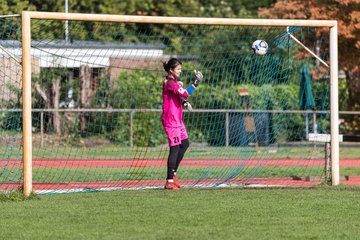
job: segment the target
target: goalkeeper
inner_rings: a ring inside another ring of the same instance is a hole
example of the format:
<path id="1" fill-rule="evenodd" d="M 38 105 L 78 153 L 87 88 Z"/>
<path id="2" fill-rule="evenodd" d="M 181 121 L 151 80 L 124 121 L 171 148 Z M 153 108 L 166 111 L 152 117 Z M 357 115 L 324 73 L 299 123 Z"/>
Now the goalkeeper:
<path id="1" fill-rule="evenodd" d="M 167 175 L 165 189 L 176 190 L 181 189 L 176 176 L 176 172 L 185 153 L 189 146 L 188 134 L 187 133 L 186 128 L 182 120 L 182 106 L 190 111 L 193 109 L 187 99 L 194 91 L 199 84 L 203 77 L 201 72 L 194 70 L 195 76 L 193 84 L 186 89 L 183 88 L 183 84 L 179 79 L 182 69 L 182 65 L 181 61 L 175 58 L 171 58 L 169 61 L 163 64 L 164 69 L 168 74 L 163 84 L 162 97 L 163 97 L 162 114 L 162 123 L 166 134 L 168 138 L 169 148 L 169 154 L 167 162 Z"/>

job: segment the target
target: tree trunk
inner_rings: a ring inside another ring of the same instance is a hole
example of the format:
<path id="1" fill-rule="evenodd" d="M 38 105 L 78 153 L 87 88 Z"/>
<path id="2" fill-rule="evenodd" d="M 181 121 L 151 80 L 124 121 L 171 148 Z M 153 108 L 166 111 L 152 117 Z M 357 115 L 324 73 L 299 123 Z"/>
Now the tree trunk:
<path id="1" fill-rule="evenodd" d="M 46 107 L 47 109 L 51 109 L 52 105 L 52 100 L 53 102 L 52 95 L 52 85 L 50 80 L 47 80 L 46 83 L 47 83 L 46 87 L 47 91 L 45 92 L 46 94 L 46 98 L 49 100 L 46 103 Z M 46 123 L 46 130 L 48 133 L 51 129 L 53 121 L 53 117 L 51 113 L 52 112 L 45 112 L 44 119 Z"/>
<path id="2" fill-rule="evenodd" d="M 359 76 L 355 74 L 351 74 L 350 72 L 345 70 L 346 79 L 348 92 L 349 96 L 347 109 L 345 110 L 352 111 L 360 111 L 360 81 Z M 345 119 L 346 132 L 344 133 L 349 134 L 356 134 L 356 135 L 360 134 L 360 116 L 358 115 L 347 115 L 343 118 Z"/>
<path id="3" fill-rule="evenodd" d="M 90 94 L 91 96 L 91 87 L 90 74 L 90 70 L 89 66 L 85 65 L 81 65 L 80 70 L 80 88 L 81 86 L 80 94 L 80 108 L 85 108 L 85 109 L 90 107 L 91 99 Z M 79 115 L 80 126 L 81 130 L 81 134 L 82 136 L 86 136 L 87 112 L 81 112 Z"/>
<path id="4" fill-rule="evenodd" d="M 60 97 L 60 79 L 53 80 L 52 87 L 53 105 L 54 109 L 57 110 L 59 109 Z M 60 135 L 61 133 L 61 121 L 59 112 L 57 111 L 56 110 L 53 114 L 53 121 L 54 129 L 57 135 Z"/>
<path id="5" fill-rule="evenodd" d="M 359 111 L 360 109 L 360 79 L 355 76 L 352 76 L 349 71 L 345 71 L 347 85 L 348 87 L 349 98 L 348 101 L 348 110 L 353 111 Z"/>

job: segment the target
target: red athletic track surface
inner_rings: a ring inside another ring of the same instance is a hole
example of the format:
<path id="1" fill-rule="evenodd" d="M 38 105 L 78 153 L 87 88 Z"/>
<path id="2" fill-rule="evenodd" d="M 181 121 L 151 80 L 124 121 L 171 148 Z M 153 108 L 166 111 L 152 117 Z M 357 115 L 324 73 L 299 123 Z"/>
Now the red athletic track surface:
<path id="1" fill-rule="evenodd" d="M 55 183 L 33 183 L 33 190 L 40 192 L 56 192 L 89 191 L 120 189 L 157 188 L 162 188 L 164 184 L 164 180 L 135 180 L 131 181 L 103 182 L 77 182 Z M 140 159 L 106 160 L 56 159 L 52 160 L 48 159 L 33 159 L 33 168 L 86 168 L 107 167 L 111 168 L 118 167 L 162 167 L 166 166 L 166 159 L 154 159 L 150 160 Z M 227 179 L 194 180 L 181 180 L 180 185 L 194 187 L 206 187 L 223 186 L 250 186 L 259 187 L 266 186 L 289 187 L 306 187 L 320 184 L 319 180 L 312 181 L 302 178 L 297 179 L 291 178 L 247 178 L 245 179 Z M 225 159 L 221 160 L 197 159 L 184 159 L 181 166 L 198 167 L 206 167 L 227 166 L 231 167 L 242 166 L 324 166 L 324 159 L 312 159 L 310 160 L 302 159 Z M 340 159 L 340 167 L 360 167 L 360 159 Z M 22 160 L 0 160 L 0 167 L 22 167 Z M 360 185 L 360 176 L 352 176 L 341 179 L 341 184 L 352 185 Z M 21 187 L 21 183 L 7 182 L 0 182 L 0 190 L 12 190 Z"/>
<path id="2" fill-rule="evenodd" d="M 118 167 L 161 167 L 166 166 L 166 159 L 116 159 L 112 160 L 90 159 L 83 160 L 81 159 L 33 159 L 33 168 L 86 168 L 107 167 L 111 168 Z M 219 159 L 184 159 L 181 164 L 181 166 L 201 167 L 223 167 L 227 166 L 231 167 L 240 166 L 324 166 L 324 159 Z M 360 159 L 340 159 L 340 167 L 360 167 Z M 22 167 L 22 160 L 0 160 L 0 167 Z"/>

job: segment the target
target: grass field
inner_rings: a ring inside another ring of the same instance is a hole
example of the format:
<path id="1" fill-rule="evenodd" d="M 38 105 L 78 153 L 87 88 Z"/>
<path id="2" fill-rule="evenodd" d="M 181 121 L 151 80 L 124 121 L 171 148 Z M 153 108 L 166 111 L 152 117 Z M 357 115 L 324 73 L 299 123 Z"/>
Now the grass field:
<path id="1" fill-rule="evenodd" d="M 216 158 L 220 159 L 225 158 L 294 158 L 294 156 L 301 158 L 324 158 L 324 146 L 312 147 L 301 147 L 297 146 L 291 147 L 213 147 L 207 147 L 199 148 L 191 146 L 186 154 L 187 158 L 207 159 Z M 66 157 L 69 158 L 88 158 L 88 157 L 105 159 L 122 158 L 150 158 L 152 159 L 167 158 L 168 150 L 167 146 L 161 147 L 118 147 L 114 146 L 110 147 L 101 146 L 99 147 L 58 147 L 34 148 L 33 152 L 34 158 L 49 158 L 53 159 Z M 340 158 L 360 158 L 360 147 L 340 147 Z M 0 152 L 3 156 L 6 149 L 0 149 Z"/>
<path id="2" fill-rule="evenodd" d="M 0 222 L 1 232 L 1 239 L 357 239 L 360 235 L 360 187 L 334 187 L 320 186 L 315 188 L 259 189 L 247 189 L 185 190 L 175 191 L 155 190 L 121 191 L 73 194 L 41 195 L 26 201 L 21 200 L 21 196 L 14 192 L 9 195 L 0 194 L 1 214 Z"/>
<path id="3" fill-rule="evenodd" d="M 296 158 L 313 159 L 325 158 L 324 146 L 318 146 L 283 146 L 279 147 L 275 146 L 269 147 L 201 147 L 191 146 L 186 154 L 186 158 L 191 159 L 263 159 L 292 159 Z M 123 147 L 111 145 L 111 146 L 84 147 L 66 146 L 46 146 L 42 148 L 33 147 L 33 159 L 39 159 L 121 159 L 167 159 L 168 151 L 168 146 L 148 147 Z M 22 159 L 22 148 L 18 146 L 14 147 L 0 147 L 0 155 L 2 160 L 18 159 Z M 340 159 L 360 159 L 360 145 L 357 147 L 345 147 L 340 146 Z"/>

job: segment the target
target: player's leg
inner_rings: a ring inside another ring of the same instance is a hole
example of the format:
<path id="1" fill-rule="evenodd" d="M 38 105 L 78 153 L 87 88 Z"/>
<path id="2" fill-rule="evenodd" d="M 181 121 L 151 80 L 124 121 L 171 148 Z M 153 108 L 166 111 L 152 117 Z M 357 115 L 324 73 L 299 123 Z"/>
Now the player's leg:
<path id="1" fill-rule="evenodd" d="M 189 146 L 190 145 L 189 142 L 188 138 L 183 140 L 182 139 L 180 146 L 179 151 L 177 156 L 175 172 L 176 172 L 185 154 L 185 153 Z"/>
<path id="2" fill-rule="evenodd" d="M 174 174 L 176 170 L 177 157 L 180 149 L 180 145 L 175 145 L 177 146 L 171 146 L 169 152 L 167 164 L 167 180 L 172 180 L 174 176 Z"/>
<path id="3" fill-rule="evenodd" d="M 189 145 L 188 135 L 184 124 L 182 124 L 181 131 L 181 142 L 179 151 L 176 162 L 176 166 L 173 179 L 174 179 L 175 184 L 180 188 L 180 184 L 177 178 L 176 172 L 184 156 L 186 151 L 188 148 L 190 144 Z"/>
<path id="4" fill-rule="evenodd" d="M 174 183 L 174 175 L 176 167 L 177 157 L 180 149 L 181 139 L 180 128 L 172 128 L 164 127 L 165 131 L 168 138 L 169 146 L 169 153 L 167 163 L 167 180 L 165 185 L 165 189 L 169 189 L 176 190 L 180 188 Z"/>
<path id="5" fill-rule="evenodd" d="M 182 140 L 180 145 L 179 146 L 179 151 L 177 156 L 175 172 L 174 171 L 173 179 L 176 186 L 181 187 L 179 181 L 177 177 L 177 173 L 176 172 L 179 166 L 181 161 L 183 158 L 185 153 L 189 146 L 189 142 L 188 139 L 183 139 L 185 140 Z"/>
<path id="6" fill-rule="evenodd" d="M 179 166 L 182 159 L 183 159 L 184 155 L 190 144 L 189 143 L 188 136 L 186 128 L 184 124 L 183 123 L 180 129 L 181 141 L 178 157 L 177 155 L 176 167 L 175 171 L 177 170 Z"/>

